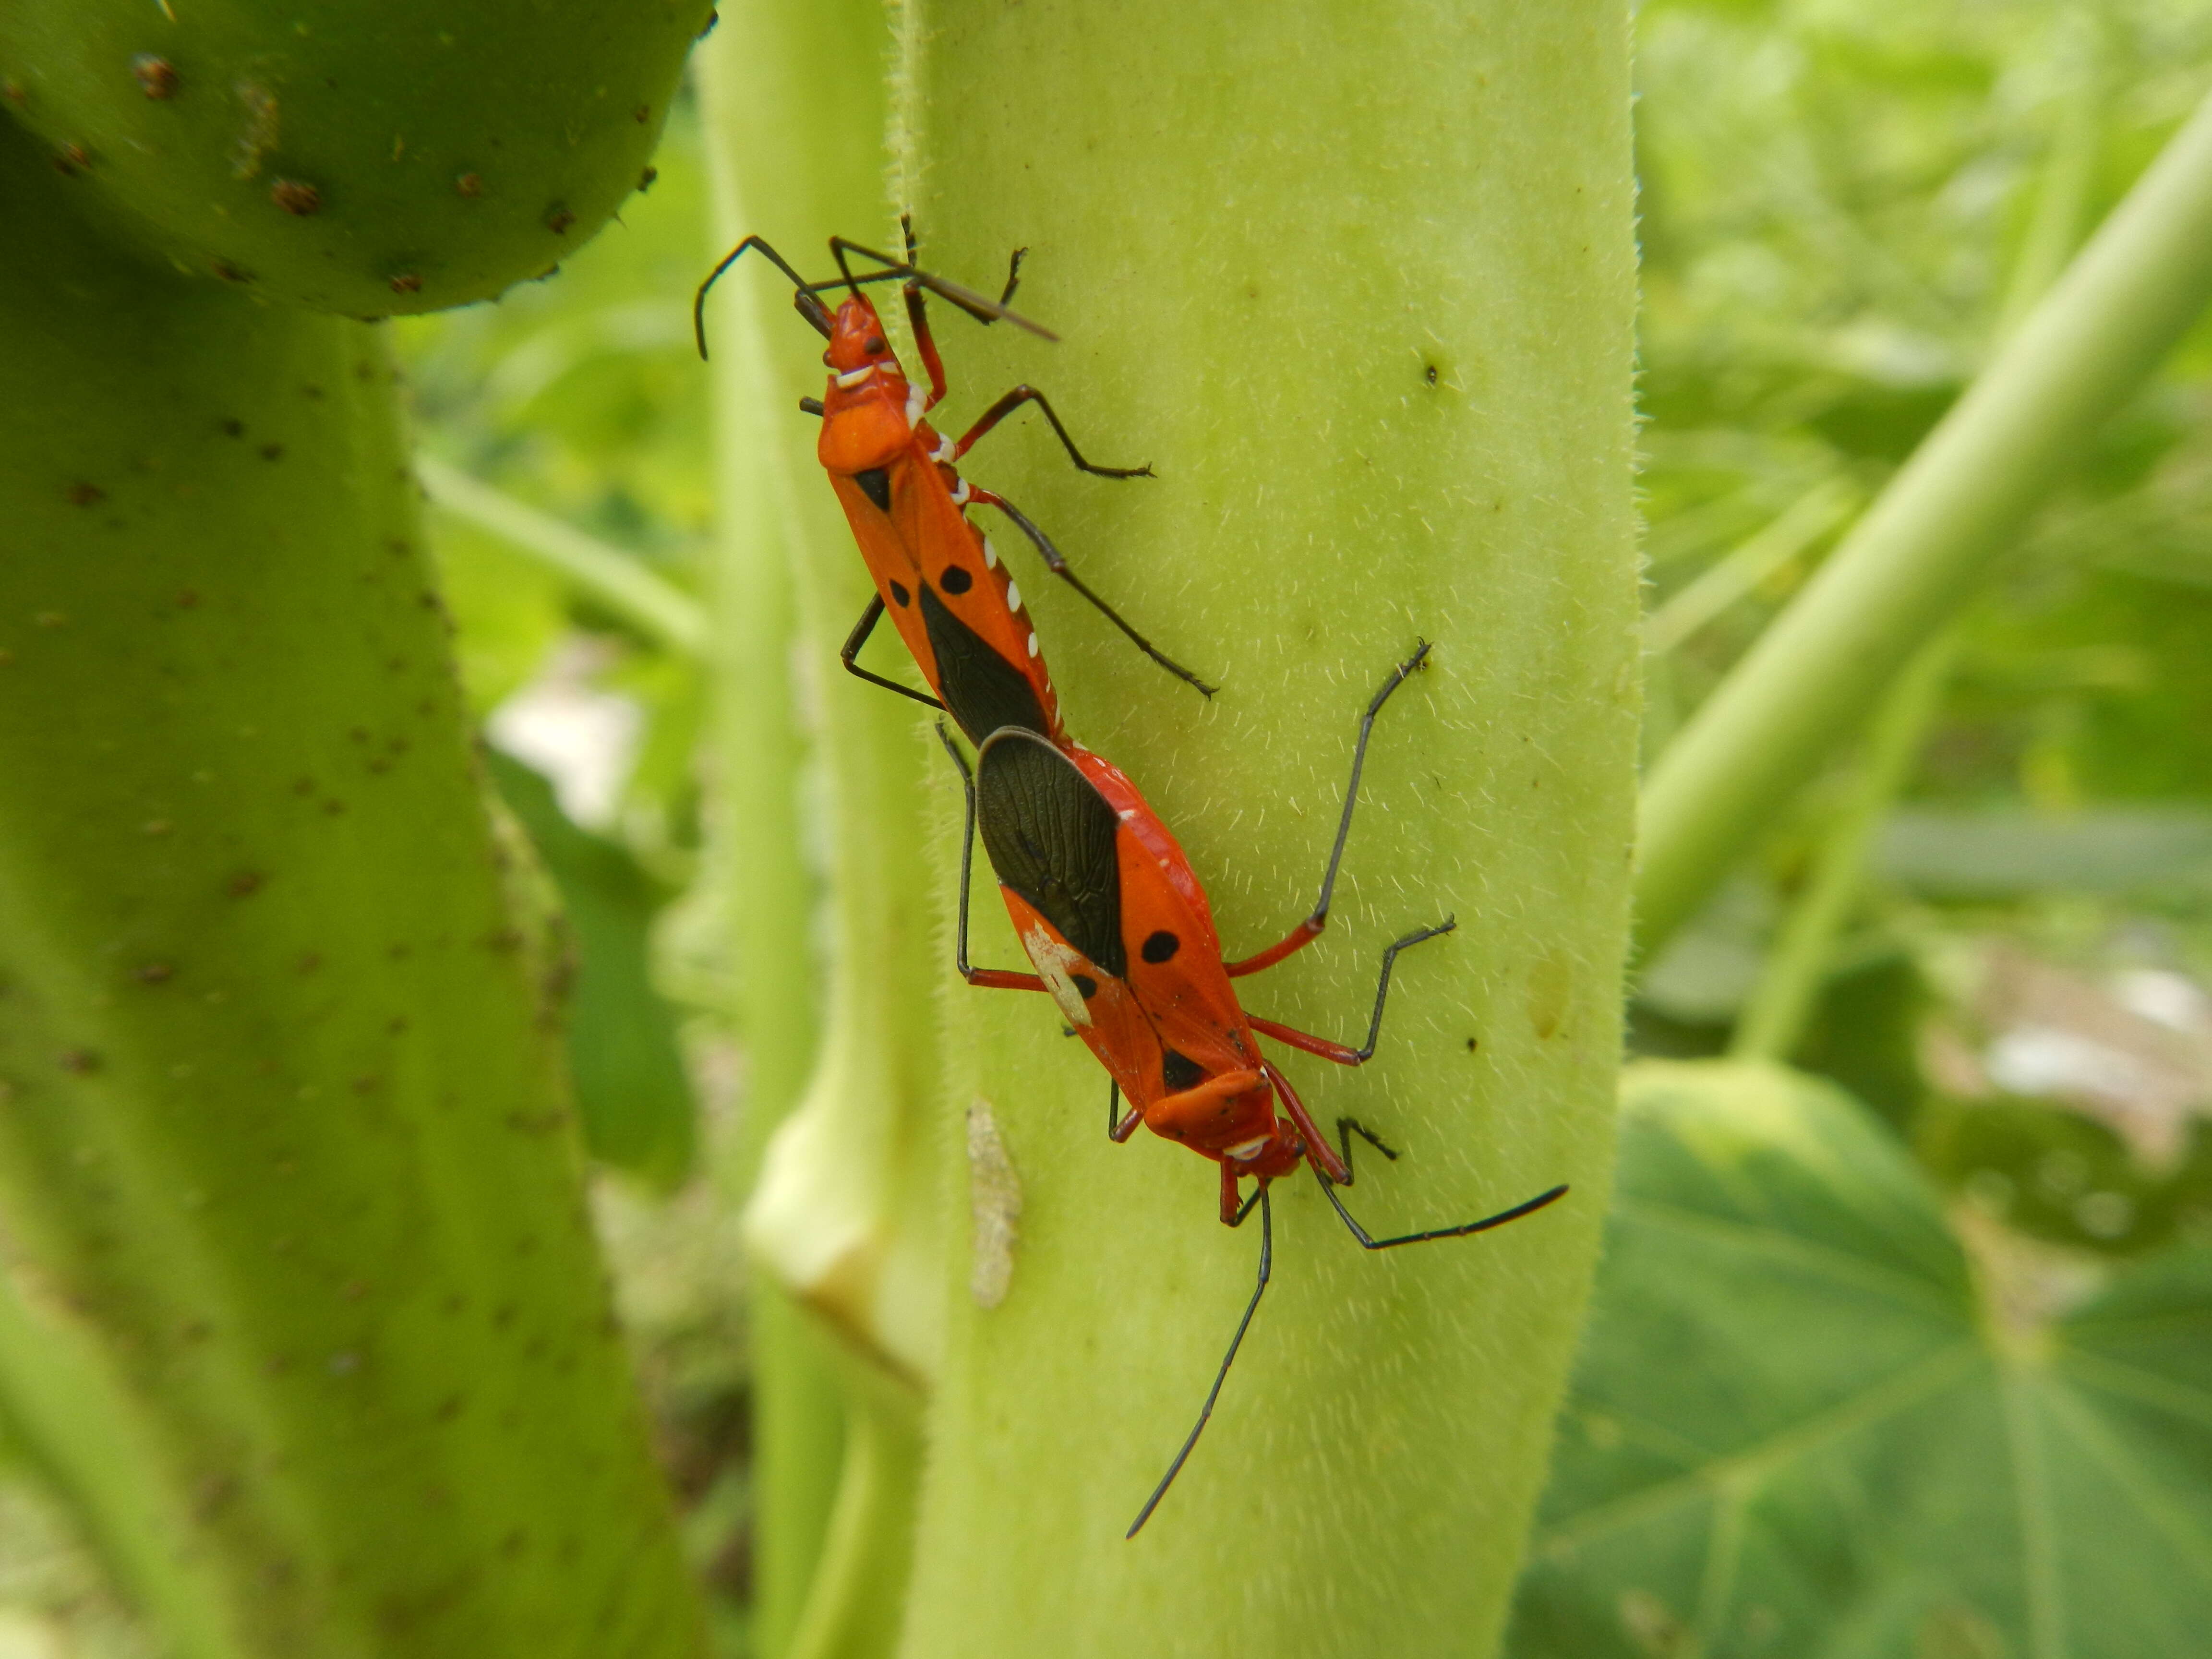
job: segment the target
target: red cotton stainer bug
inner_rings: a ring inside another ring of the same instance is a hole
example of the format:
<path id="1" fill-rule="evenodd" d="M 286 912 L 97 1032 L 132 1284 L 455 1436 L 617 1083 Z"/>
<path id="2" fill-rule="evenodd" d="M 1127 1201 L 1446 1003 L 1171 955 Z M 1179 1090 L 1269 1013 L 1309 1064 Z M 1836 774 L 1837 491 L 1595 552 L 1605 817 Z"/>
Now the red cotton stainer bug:
<path id="1" fill-rule="evenodd" d="M 1258 1206 L 1263 1224 L 1257 1283 L 1190 1434 L 1126 1534 L 1143 1528 L 1197 1443 L 1270 1277 L 1273 1247 L 1267 1185 L 1310 1163 L 1329 1203 L 1363 1249 L 1375 1250 L 1486 1231 L 1552 1204 L 1568 1190 L 1562 1185 L 1482 1219 L 1390 1237 L 1375 1238 L 1346 1210 L 1336 1188 L 1353 1185 L 1351 1138 L 1355 1133 L 1393 1161 L 1399 1154 L 1352 1117 L 1339 1119 L 1337 1148 L 1330 1147 L 1286 1076 L 1260 1049 L 1255 1034 L 1338 1064 L 1357 1066 L 1373 1056 L 1396 957 L 1454 928 L 1453 919 L 1401 936 L 1384 950 L 1366 1042 L 1357 1048 L 1243 1012 L 1230 981 L 1279 963 L 1322 933 L 1349 833 L 1370 734 L 1381 707 L 1430 654 L 1425 642 L 1376 691 L 1360 721 L 1349 785 L 1317 902 L 1310 914 L 1276 945 L 1232 963 L 1224 960 L 1205 894 L 1176 839 L 1118 768 L 1072 743 L 1055 746 L 1026 728 L 1003 727 L 982 741 L 973 773 L 941 726 L 939 733 L 962 775 L 967 805 L 956 947 L 959 972 L 974 987 L 1046 992 L 1109 1073 L 1109 1137 L 1121 1143 L 1141 1124 L 1218 1164 L 1220 1220 L 1235 1228 Z M 972 968 L 968 953 L 969 872 L 977 823 L 1015 929 L 1036 973 Z M 1251 1198 L 1239 1196 L 1245 1176 L 1258 1182 Z"/>
<path id="2" fill-rule="evenodd" d="M 823 358 L 830 373 L 823 400 L 803 399 L 801 408 L 823 418 L 818 453 L 878 588 L 840 653 L 846 670 L 866 681 L 947 712 L 974 743 L 1010 725 L 1066 741 L 1055 694 L 1018 590 L 988 538 L 964 517 L 971 504 L 996 507 L 1031 541 L 1053 574 L 1068 583 L 1158 664 L 1211 697 L 1215 690 L 1162 653 L 1078 578 L 1048 537 L 1012 503 L 961 478 L 953 465 L 1005 417 L 1028 402 L 1037 404 L 1079 470 L 1115 480 L 1149 475 L 1150 468 L 1113 469 L 1088 463 L 1043 394 L 1024 384 L 1005 393 L 957 441 L 937 434 L 923 416 L 945 396 L 946 379 L 927 319 L 924 291 L 934 293 L 987 324 L 1003 319 L 1049 340 L 1058 337 L 1008 309 L 1024 251 L 1015 253 L 999 301 L 915 268 L 911 228 L 907 226 L 908 260 L 898 261 L 837 236 L 829 243 L 842 275 L 810 284 L 763 238 L 746 237 L 704 279 L 695 300 L 695 328 L 702 358 L 707 355 L 703 307 L 713 283 L 748 250 L 757 250 L 793 283 L 794 309 L 830 342 Z M 863 284 L 901 281 L 910 327 L 930 383 L 927 392 L 908 380 Z M 857 656 L 886 610 L 936 697 L 928 696 L 860 666 Z M 854 275 L 847 255 L 873 260 L 885 269 Z M 839 287 L 848 290 L 832 314 L 819 295 Z"/>

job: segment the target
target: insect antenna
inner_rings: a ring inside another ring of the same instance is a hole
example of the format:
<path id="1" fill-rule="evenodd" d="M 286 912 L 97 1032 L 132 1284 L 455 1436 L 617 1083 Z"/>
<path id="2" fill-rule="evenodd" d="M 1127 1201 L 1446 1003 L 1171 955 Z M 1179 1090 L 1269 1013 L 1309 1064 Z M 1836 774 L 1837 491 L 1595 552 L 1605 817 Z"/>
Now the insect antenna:
<path id="1" fill-rule="evenodd" d="M 1057 334 L 981 293 L 842 237 L 833 237 L 830 243 L 845 284 L 856 291 L 862 283 L 890 280 L 910 280 L 985 324 L 1003 319 L 1048 341 L 1058 341 Z M 886 269 L 855 277 L 846 259 L 849 252 L 877 262 Z"/>
<path id="2" fill-rule="evenodd" d="M 1151 1517 L 1190 1455 L 1212 1413 L 1231 1365 L 1269 1281 L 1272 1265 L 1272 1221 L 1267 1183 L 1263 1178 L 1255 1196 L 1237 1215 L 1240 1224 L 1255 1201 L 1259 1205 L 1262 1223 L 1261 1247 L 1256 1285 L 1224 1358 L 1197 1419 L 1182 1446 L 1125 1534 L 1125 1540 L 1133 1539 Z"/>
<path id="3" fill-rule="evenodd" d="M 763 238 L 754 234 L 745 238 L 715 265 L 696 290 L 693 309 L 696 347 L 702 361 L 709 358 L 704 322 L 704 305 L 708 294 L 719 277 L 748 251 L 757 249 L 792 282 L 794 290 L 794 306 L 803 318 L 826 338 L 831 334 L 831 316 L 816 295 L 817 284 L 810 284 Z"/>

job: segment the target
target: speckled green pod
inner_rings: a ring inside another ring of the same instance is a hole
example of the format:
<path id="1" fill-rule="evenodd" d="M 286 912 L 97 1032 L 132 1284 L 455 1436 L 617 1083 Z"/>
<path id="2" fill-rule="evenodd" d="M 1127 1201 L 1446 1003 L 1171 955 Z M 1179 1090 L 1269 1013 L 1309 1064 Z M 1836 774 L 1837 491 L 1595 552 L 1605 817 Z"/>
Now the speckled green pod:
<path id="1" fill-rule="evenodd" d="M 592 1243 L 546 972 L 491 823 L 422 551 L 383 343 L 365 325 L 261 306 L 108 252 L 71 217 L 58 179 L 15 128 L 0 126 L 0 1414 L 86 1511 L 92 1531 L 180 1653 L 292 1659 L 694 1659 L 699 1629 Z"/>
<path id="2" fill-rule="evenodd" d="M 692 40 L 712 16 L 711 0 L 486 0 L 459 8 L 418 0 L 331 0 L 307 8 L 265 0 L 14 0 L 0 9 L 0 100 L 33 131 L 75 191 L 116 213 L 182 268 L 287 302 L 357 317 L 434 310 L 484 298 L 550 270 L 591 236 L 641 181 Z"/>

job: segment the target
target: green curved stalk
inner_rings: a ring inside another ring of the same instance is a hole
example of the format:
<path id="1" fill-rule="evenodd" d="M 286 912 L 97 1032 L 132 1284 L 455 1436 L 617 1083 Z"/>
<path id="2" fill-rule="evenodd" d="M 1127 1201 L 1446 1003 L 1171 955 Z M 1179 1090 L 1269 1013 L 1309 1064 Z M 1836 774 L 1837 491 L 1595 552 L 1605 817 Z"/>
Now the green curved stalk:
<path id="1" fill-rule="evenodd" d="M 1040 999 L 967 989 L 935 958 L 949 1027 L 938 1146 L 957 1170 L 968 1106 L 988 1103 L 1006 1155 L 989 1161 L 995 1214 L 1021 1217 L 1005 1285 L 954 1249 L 946 1355 L 932 1413 L 906 1658 L 1197 1653 L 1416 1655 L 1489 1652 L 1514 1573 L 1602 1216 L 1611 1138 L 1638 686 L 1628 398 L 1632 290 L 1626 9 L 1614 3 L 1212 7 L 1135 0 L 1059 8 L 952 0 L 909 8 L 902 173 L 931 268 L 981 286 L 1026 245 L 1021 305 L 1066 343 L 944 321 L 958 388 L 942 424 L 955 432 L 1009 384 L 1041 385 L 1094 460 L 1156 465 L 1157 477 L 1119 483 L 1078 476 L 1035 415 L 1007 423 L 963 464 L 1048 529 L 1085 579 L 1168 652 L 1223 685 L 1211 704 L 1155 667 L 1019 550 L 1009 550 L 1077 737 L 1127 769 L 1183 842 L 1233 954 L 1274 939 L 1313 902 L 1362 705 L 1419 636 L 1437 655 L 1382 716 L 1328 935 L 1246 988 L 1254 1011 L 1340 1036 L 1363 1022 L 1386 940 L 1455 912 L 1459 932 L 1404 959 L 1376 1061 L 1347 1074 L 1293 1054 L 1285 1065 L 1320 1116 L 1354 1111 L 1405 1153 L 1363 1163 L 1352 1207 L 1381 1229 L 1456 1220 L 1571 1181 L 1567 1202 L 1486 1238 L 1364 1255 L 1304 1176 L 1275 1189 L 1276 1277 L 1198 1453 L 1146 1532 L 1121 1536 L 1189 1425 L 1252 1282 L 1258 1238 L 1218 1224 L 1214 1167 L 1153 1136 L 1108 1144 L 1104 1078 Z M 975 910 L 977 962 L 1021 960 L 985 877 Z M 949 902 L 958 796 L 940 763 L 937 846 Z M 942 1199 L 953 1237 L 968 1237 L 970 1200 L 957 1175 Z"/>
<path id="2" fill-rule="evenodd" d="M 1787 1061 L 1794 1053 L 1828 973 L 1834 945 L 1863 890 L 1866 860 L 1887 812 L 1907 782 L 1937 714 L 1958 641 L 1954 630 L 1930 642 L 1888 689 L 1869 726 L 1846 797 L 1820 842 L 1810 881 L 1792 908 L 1732 1035 L 1731 1058 Z"/>
<path id="3" fill-rule="evenodd" d="M 1796 788 L 1862 720 L 1881 689 L 1958 610 L 2104 420 L 2148 375 L 2212 296 L 2212 99 L 2177 134 L 2045 298 L 1802 591 L 1680 732 L 1654 768 L 1644 793 L 1637 891 L 1639 950 L 1647 957 L 1672 936 Z"/>
<path id="4" fill-rule="evenodd" d="M 627 553 L 435 458 L 425 455 L 416 458 L 415 468 L 433 505 L 490 533 L 569 579 L 576 586 L 657 641 L 695 659 L 705 653 L 708 629 L 706 612 L 698 602 Z"/>
<path id="5" fill-rule="evenodd" d="M 0 126 L 0 1250 L 19 1309 L 0 1321 L 0 1408 L 83 1509 L 120 1573 L 192 1655 L 690 1659 L 701 1625 L 601 1280 L 560 1064 L 558 973 L 527 913 L 529 874 L 492 826 L 427 563 L 381 337 L 362 325 L 273 310 L 138 262 L 94 240 L 55 199 L 62 182 L 10 125 Z"/>

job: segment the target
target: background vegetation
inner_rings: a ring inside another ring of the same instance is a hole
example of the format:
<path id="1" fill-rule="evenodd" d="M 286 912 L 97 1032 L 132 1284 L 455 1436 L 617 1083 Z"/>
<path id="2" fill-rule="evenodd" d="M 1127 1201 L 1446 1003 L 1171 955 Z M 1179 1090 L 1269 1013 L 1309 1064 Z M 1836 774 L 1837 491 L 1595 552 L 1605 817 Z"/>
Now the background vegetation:
<path id="1" fill-rule="evenodd" d="M 1632 1002 L 1621 1202 L 1508 1647 L 1517 1656 L 1861 1653 L 1963 1659 L 2190 1651 L 2212 1611 L 2212 329 L 2200 325 L 2085 449 L 1887 717 L 1886 743 L 1847 745 L 1644 972 Z M 561 885 L 581 950 L 572 1034 L 601 1233 L 722 1651 L 757 1651 L 745 1273 L 730 1190 L 746 1086 L 726 884 L 702 816 L 700 759 L 713 689 L 702 661 L 715 551 L 711 381 L 690 355 L 686 307 L 715 229 L 701 112 L 688 95 L 670 118 L 650 188 L 551 279 L 478 307 L 391 325 L 412 398 L 434 549 L 469 704 L 495 748 L 497 783 Z M 1657 755 L 1893 475 L 2212 85 L 2212 21 L 2185 0 L 1665 1 L 1638 16 L 1648 757 Z M 106 1586 L 64 1511 L 20 1466 L 0 1489 L 0 1655 L 137 1655 L 159 1645 Z M 1794 955 L 1778 945 L 1823 892 L 1827 920 Z"/>

